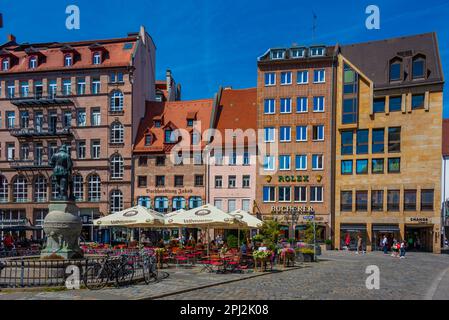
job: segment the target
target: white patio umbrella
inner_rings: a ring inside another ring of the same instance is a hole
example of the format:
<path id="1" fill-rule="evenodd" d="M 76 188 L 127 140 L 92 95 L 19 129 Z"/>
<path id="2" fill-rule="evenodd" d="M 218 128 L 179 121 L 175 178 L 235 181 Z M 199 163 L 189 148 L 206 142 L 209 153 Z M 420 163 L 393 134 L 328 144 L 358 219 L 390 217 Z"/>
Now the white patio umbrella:
<path id="1" fill-rule="evenodd" d="M 164 225 L 164 217 L 153 211 L 146 208 L 142 206 L 138 206 L 130 208 L 121 211 L 101 218 L 94 221 L 94 225 L 104 227 L 118 227 L 137 228 L 141 227 L 162 226 Z"/>
<path id="2" fill-rule="evenodd" d="M 263 223 L 262 221 L 249 213 L 245 211 L 241 210 L 236 210 L 234 211 L 229 214 L 233 216 L 238 219 L 239 219 L 245 223 L 247 227 L 246 229 L 259 229 L 262 227 Z M 240 247 L 240 229 L 242 228 L 238 228 L 238 244 Z"/>
<path id="3" fill-rule="evenodd" d="M 166 226 L 177 226 L 195 228 L 207 228 L 208 255 L 209 253 L 209 228 L 219 228 L 228 229 L 232 228 L 236 229 L 239 227 L 245 228 L 245 223 L 239 219 L 223 211 L 212 205 L 208 204 L 197 208 L 167 215 L 165 221 Z"/>

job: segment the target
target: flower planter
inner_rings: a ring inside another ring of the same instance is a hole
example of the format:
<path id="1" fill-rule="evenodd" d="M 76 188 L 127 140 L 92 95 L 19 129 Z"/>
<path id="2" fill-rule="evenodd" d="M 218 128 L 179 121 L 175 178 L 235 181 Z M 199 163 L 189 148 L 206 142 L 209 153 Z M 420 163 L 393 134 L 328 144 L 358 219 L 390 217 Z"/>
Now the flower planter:
<path id="1" fill-rule="evenodd" d="M 313 254 L 307 253 L 298 252 L 297 255 L 297 260 L 300 262 L 313 262 L 315 261 L 314 256 Z"/>

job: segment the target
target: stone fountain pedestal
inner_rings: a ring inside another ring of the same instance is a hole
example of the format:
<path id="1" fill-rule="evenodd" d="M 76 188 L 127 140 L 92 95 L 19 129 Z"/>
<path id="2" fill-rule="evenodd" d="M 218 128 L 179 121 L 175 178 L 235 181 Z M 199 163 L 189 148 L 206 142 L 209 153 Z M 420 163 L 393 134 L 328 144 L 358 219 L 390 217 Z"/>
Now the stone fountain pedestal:
<path id="1" fill-rule="evenodd" d="M 78 214 L 78 208 L 74 202 L 70 201 L 55 201 L 49 204 L 49 213 L 44 220 L 43 227 L 45 233 L 47 237 L 46 242 L 41 252 L 41 259 L 79 259 L 83 257 L 83 253 L 79 245 L 79 239 L 82 229 L 82 222 Z"/>

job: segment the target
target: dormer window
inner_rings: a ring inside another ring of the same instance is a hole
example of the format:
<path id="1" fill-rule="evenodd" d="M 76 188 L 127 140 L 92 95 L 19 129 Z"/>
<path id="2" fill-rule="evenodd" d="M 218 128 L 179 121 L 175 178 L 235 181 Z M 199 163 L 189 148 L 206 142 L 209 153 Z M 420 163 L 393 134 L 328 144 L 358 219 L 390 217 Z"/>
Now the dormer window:
<path id="1" fill-rule="evenodd" d="M 145 146 L 150 146 L 152 143 L 152 134 L 149 133 L 145 135 Z"/>
<path id="2" fill-rule="evenodd" d="M 154 123 L 155 128 L 160 128 L 162 124 L 161 121 L 162 120 L 155 120 Z"/>
<path id="3" fill-rule="evenodd" d="M 2 67 L 2 71 L 6 71 L 9 70 L 10 64 L 10 60 L 9 58 L 5 58 L 2 60 L 1 69 Z"/>
<path id="4" fill-rule="evenodd" d="M 390 81 L 398 81 L 402 80 L 401 73 L 402 75 L 402 61 L 401 61 L 397 59 L 390 62 L 389 75 Z"/>
<path id="5" fill-rule="evenodd" d="M 94 51 L 93 58 L 93 64 L 96 65 L 100 65 L 102 62 L 101 52 L 97 52 L 99 51 L 95 52 Z"/>
<path id="6" fill-rule="evenodd" d="M 284 59 L 285 51 L 283 50 L 272 50 L 271 53 L 271 59 L 274 60 Z"/>
<path id="7" fill-rule="evenodd" d="M 174 139 L 172 139 L 173 130 L 169 128 L 167 129 L 166 129 L 164 133 L 165 133 L 164 140 L 165 143 L 173 143 L 174 141 Z"/>
<path id="8" fill-rule="evenodd" d="M 310 56 L 313 57 L 320 57 L 325 55 L 325 48 L 323 47 L 315 47 L 310 49 Z"/>
<path id="9" fill-rule="evenodd" d="M 300 58 L 304 58 L 305 56 L 305 50 L 302 48 L 294 48 L 290 50 L 291 52 L 291 58 L 296 59 Z"/>
<path id="10" fill-rule="evenodd" d="M 193 127 L 194 123 L 194 120 L 192 119 L 187 119 L 187 126 L 189 127 Z"/>
<path id="11" fill-rule="evenodd" d="M 415 79 L 421 79 L 425 78 L 426 62 L 425 57 L 421 56 L 418 56 L 413 58 L 412 69 L 412 78 Z"/>
<path id="12" fill-rule="evenodd" d="M 29 69 L 36 69 L 38 66 L 38 60 L 37 56 L 31 56 L 29 59 Z"/>
<path id="13" fill-rule="evenodd" d="M 69 67 L 73 65 L 73 58 L 72 54 L 66 54 L 64 57 L 64 65 L 65 67 Z"/>

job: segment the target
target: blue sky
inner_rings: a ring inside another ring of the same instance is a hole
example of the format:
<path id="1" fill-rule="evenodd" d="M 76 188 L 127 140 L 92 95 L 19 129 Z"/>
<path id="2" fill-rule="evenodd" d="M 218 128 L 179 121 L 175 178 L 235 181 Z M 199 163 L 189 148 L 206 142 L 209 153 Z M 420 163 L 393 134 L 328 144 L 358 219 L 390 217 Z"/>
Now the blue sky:
<path id="1" fill-rule="evenodd" d="M 3 15 L 4 27 L 0 31 L 0 43 L 12 32 L 22 42 L 71 41 L 124 36 L 131 31 L 137 31 L 141 24 L 145 25 L 157 45 L 157 77 L 163 80 L 166 68 L 171 69 L 177 82 L 182 84 L 183 99 L 211 98 L 220 85 L 238 88 L 254 87 L 256 83 L 256 59 L 270 47 L 317 43 L 330 44 L 340 43 L 345 44 L 434 31 L 438 34 L 440 50 L 445 78 L 449 80 L 449 26 L 447 22 L 449 14 L 449 1 L 435 0 L 419 1 L 415 0 L 403 1 L 390 0 L 360 1 L 301 1 L 245 0 L 185 0 L 181 1 L 123 0 L 94 1 L 90 0 L 13 1 L 1 0 L 0 11 Z M 81 12 L 81 29 L 69 31 L 65 27 L 65 8 L 72 4 L 78 5 Z M 379 6 L 381 13 L 381 30 L 367 30 L 365 26 L 365 8 L 371 4 Z M 315 41 L 312 40 L 312 11 L 318 16 Z M 445 117 L 449 117 L 449 94 L 445 94 Z M 446 93 L 449 88 L 446 84 Z"/>

